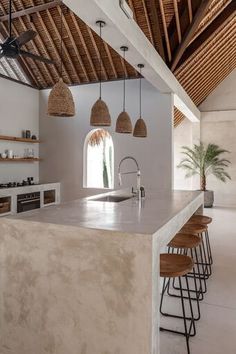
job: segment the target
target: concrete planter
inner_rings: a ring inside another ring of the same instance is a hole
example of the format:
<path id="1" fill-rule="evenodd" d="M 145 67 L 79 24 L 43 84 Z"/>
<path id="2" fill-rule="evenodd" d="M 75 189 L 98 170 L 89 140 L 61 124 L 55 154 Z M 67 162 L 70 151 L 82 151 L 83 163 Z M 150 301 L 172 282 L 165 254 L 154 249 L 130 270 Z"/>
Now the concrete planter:
<path id="1" fill-rule="evenodd" d="M 204 191 L 204 206 L 205 208 L 209 208 L 213 207 L 214 199 L 214 192 L 209 190 L 205 190 L 207 191 Z"/>

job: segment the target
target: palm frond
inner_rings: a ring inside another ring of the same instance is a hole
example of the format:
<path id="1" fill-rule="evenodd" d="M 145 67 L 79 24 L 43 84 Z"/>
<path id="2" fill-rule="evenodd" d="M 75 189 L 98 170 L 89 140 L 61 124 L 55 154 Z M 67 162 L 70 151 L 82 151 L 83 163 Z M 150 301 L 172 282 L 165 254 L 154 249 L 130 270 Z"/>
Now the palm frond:
<path id="1" fill-rule="evenodd" d="M 231 177 L 229 175 L 224 169 L 228 168 L 231 162 L 225 158 L 221 158 L 222 154 L 229 153 L 229 151 L 221 148 L 218 145 L 211 143 L 205 146 L 202 141 L 198 145 L 194 144 L 193 148 L 186 146 L 182 146 L 182 153 L 184 156 L 180 162 L 177 167 L 182 168 L 186 171 L 186 177 L 190 177 L 194 175 L 199 174 L 201 178 L 205 178 L 207 176 L 212 174 L 218 179 L 224 182 Z"/>

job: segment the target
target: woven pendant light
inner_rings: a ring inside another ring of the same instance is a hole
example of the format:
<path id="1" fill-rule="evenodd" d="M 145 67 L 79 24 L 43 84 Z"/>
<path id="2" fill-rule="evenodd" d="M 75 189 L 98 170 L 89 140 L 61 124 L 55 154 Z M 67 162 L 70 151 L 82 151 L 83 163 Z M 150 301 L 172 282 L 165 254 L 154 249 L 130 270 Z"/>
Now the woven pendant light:
<path id="1" fill-rule="evenodd" d="M 124 71 L 124 84 L 123 95 L 124 93 L 123 100 L 123 110 L 119 115 L 116 122 L 116 131 L 117 133 L 130 134 L 132 133 L 132 123 L 130 118 L 128 114 L 125 110 L 126 96 L 126 79 L 125 70 Z M 129 47 L 123 46 L 120 48 L 123 52 L 123 65 L 125 69 L 125 67 L 125 54 L 127 50 L 128 52 L 128 48 Z"/>
<path id="2" fill-rule="evenodd" d="M 98 127 L 105 126 L 110 126 L 111 124 L 111 119 L 110 115 L 109 110 L 106 104 L 102 99 L 101 97 L 102 89 L 102 79 L 101 75 L 102 69 L 101 52 L 101 48 L 100 46 L 99 55 L 100 66 L 100 70 L 99 95 L 99 99 L 96 101 L 91 110 L 90 123 L 91 126 L 100 126 Z M 97 21 L 96 23 L 100 28 L 100 43 L 102 43 L 102 28 L 107 24 L 103 21 Z"/>
<path id="3" fill-rule="evenodd" d="M 59 117 L 71 117 L 75 116 L 75 106 L 72 94 L 68 86 L 63 82 L 62 75 L 62 7 L 61 9 L 61 22 L 60 35 L 61 39 L 60 68 L 60 76 L 59 80 L 54 86 L 51 91 L 49 95 L 48 102 L 47 114 L 50 116 Z"/>
<path id="4" fill-rule="evenodd" d="M 140 95 L 139 99 L 140 109 L 140 117 L 136 122 L 134 129 L 133 135 L 134 137 L 143 138 L 147 137 L 147 129 L 145 121 L 142 118 L 142 77 L 141 73 L 142 69 L 144 66 L 143 64 L 138 64 L 138 66 L 140 70 L 140 87 L 139 85 L 140 90 L 139 90 Z"/>
<path id="5" fill-rule="evenodd" d="M 100 98 L 95 102 L 91 110 L 90 125 L 93 126 L 110 126 L 111 124 L 111 120 L 108 108 L 105 102 Z"/>
<path id="6" fill-rule="evenodd" d="M 50 93 L 48 101 L 48 115 L 52 116 L 63 117 L 71 117 L 75 115 L 75 107 L 72 94 L 67 85 L 63 82 L 62 78 L 60 78 L 58 82 L 55 84 Z"/>

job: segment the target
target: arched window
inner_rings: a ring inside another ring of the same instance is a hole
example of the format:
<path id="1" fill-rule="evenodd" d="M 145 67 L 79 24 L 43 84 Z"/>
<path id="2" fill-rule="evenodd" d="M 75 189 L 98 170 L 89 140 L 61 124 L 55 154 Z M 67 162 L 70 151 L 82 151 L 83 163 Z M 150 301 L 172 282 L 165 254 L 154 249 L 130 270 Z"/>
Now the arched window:
<path id="1" fill-rule="evenodd" d="M 84 186 L 88 188 L 114 188 L 114 148 L 112 138 L 110 134 L 106 130 L 102 129 L 95 129 L 90 132 L 87 136 L 85 140 L 84 151 Z"/>

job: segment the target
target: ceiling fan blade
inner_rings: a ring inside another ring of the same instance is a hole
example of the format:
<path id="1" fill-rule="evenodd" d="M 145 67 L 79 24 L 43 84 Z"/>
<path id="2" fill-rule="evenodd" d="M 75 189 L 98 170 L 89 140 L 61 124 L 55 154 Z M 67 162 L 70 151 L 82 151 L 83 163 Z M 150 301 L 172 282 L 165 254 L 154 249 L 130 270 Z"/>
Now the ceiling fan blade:
<path id="1" fill-rule="evenodd" d="M 37 34 L 38 33 L 32 30 L 28 30 L 26 31 L 21 34 L 10 43 L 11 45 L 14 42 L 16 42 L 20 48 L 22 46 L 33 39 Z"/>
<path id="2" fill-rule="evenodd" d="M 19 50 L 19 52 L 18 53 L 23 56 L 36 60 L 49 64 L 54 64 L 54 61 L 51 60 L 47 58 L 33 54 L 23 50 Z"/>

